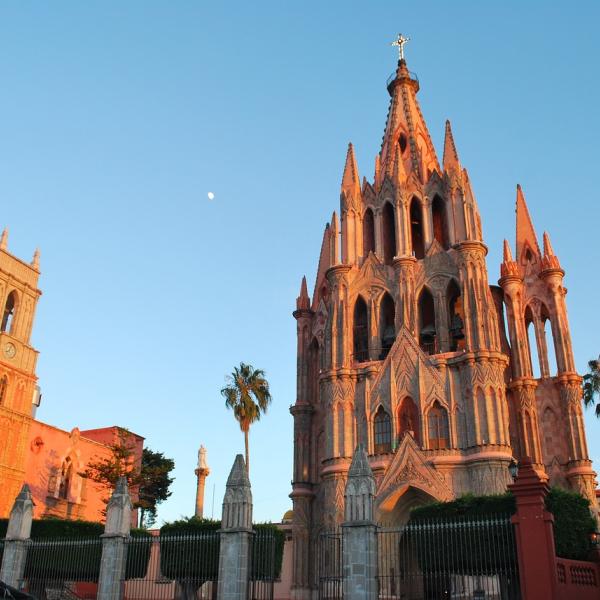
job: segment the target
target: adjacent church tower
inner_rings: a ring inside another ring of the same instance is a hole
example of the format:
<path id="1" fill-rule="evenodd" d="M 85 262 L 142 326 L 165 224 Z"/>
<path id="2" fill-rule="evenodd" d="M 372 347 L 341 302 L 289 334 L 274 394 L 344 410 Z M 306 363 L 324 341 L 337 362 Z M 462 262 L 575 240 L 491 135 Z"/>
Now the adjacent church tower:
<path id="1" fill-rule="evenodd" d="M 365 446 L 377 484 L 374 516 L 383 524 L 402 524 L 414 505 L 433 500 L 449 500 L 464 493 L 487 494 L 504 492 L 509 479 L 508 465 L 512 459 L 530 455 L 538 469 L 549 472 L 552 482 L 579 490 L 594 502 L 594 475 L 587 453 L 581 410 L 581 381 L 574 368 L 562 281 L 564 274 L 545 234 L 543 252 L 539 249 L 520 188 L 517 200 L 517 260 L 506 242 L 500 287 L 490 285 L 480 216 L 467 171 L 460 163 L 449 121 L 446 126 L 441 166 L 417 100 L 419 82 L 402 57 L 387 87 L 391 99 L 381 149 L 375 158 L 373 181 L 360 180 L 353 147 L 349 144 L 341 187 L 340 210 L 325 227 L 312 298 L 303 278 L 294 316 L 297 322 L 297 403 L 290 409 L 294 418 L 293 525 L 294 553 L 293 592 L 296 598 L 308 598 L 315 584 L 318 535 L 343 521 L 344 488 L 353 450 L 359 442 Z M 542 372 L 534 376 L 527 331 L 533 331 Z M 558 370 L 552 372 L 547 358 L 550 348 L 545 338 L 551 328 Z"/>
<path id="2" fill-rule="evenodd" d="M 7 249 L 8 233 L 5 229 L 0 239 L 0 305 L 2 309 L 0 327 L 0 485 L 2 489 L 0 496 L 0 518 L 7 516 L 24 480 L 28 436 L 33 411 L 37 378 L 35 372 L 38 352 L 29 345 L 36 305 L 41 293 L 37 286 L 39 274 L 39 251 L 35 253 L 31 263 L 27 263 L 10 254 Z"/>

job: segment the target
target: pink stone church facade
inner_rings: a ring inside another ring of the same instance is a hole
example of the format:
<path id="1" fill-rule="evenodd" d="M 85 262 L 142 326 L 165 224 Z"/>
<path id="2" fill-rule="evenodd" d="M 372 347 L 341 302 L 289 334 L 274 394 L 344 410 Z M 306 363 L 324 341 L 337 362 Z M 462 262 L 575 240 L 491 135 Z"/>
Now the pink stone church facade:
<path id="1" fill-rule="evenodd" d="M 490 285 L 479 209 L 465 168 L 461 165 L 448 121 L 441 166 L 417 100 L 419 83 L 402 58 L 387 88 L 391 97 L 384 137 L 372 181 L 360 180 L 352 144 L 348 149 L 341 187 L 340 219 L 335 212 L 324 233 L 313 296 L 309 296 L 305 278 L 297 302 L 297 403 L 290 409 L 294 419 L 293 524 L 293 598 L 307 598 L 315 584 L 318 534 L 343 521 L 344 486 L 355 445 L 364 443 L 377 481 L 376 516 L 379 523 L 394 525 L 406 522 L 411 507 L 432 500 L 449 500 L 466 493 L 489 494 L 504 492 L 510 480 L 508 466 L 512 460 L 530 456 L 536 469 L 547 472 L 551 483 L 578 491 L 588 498 L 596 512 L 595 474 L 588 456 L 581 405 L 581 378 L 575 370 L 563 283 L 564 272 L 545 232 L 541 249 L 521 189 L 517 188 L 515 253 L 506 240 L 498 285 Z"/>

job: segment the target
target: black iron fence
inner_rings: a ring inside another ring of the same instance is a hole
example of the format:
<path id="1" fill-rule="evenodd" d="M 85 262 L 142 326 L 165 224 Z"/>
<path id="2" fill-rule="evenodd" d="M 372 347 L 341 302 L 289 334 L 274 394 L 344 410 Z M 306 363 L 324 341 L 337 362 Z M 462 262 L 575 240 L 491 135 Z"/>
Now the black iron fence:
<path id="1" fill-rule="evenodd" d="M 398 528 L 379 528 L 377 534 L 378 550 L 377 581 L 379 598 L 405 600 L 520 600 L 518 565 L 513 527 L 508 516 L 489 516 L 478 518 L 459 518 L 439 520 L 419 520 Z M 342 553 L 344 541 L 343 529 L 322 534 L 319 545 L 318 578 L 319 598 L 326 600 L 343 599 L 343 570 Z"/>
<path id="2" fill-rule="evenodd" d="M 216 530 L 189 534 L 140 537 L 132 537 L 127 542 L 127 564 L 123 587 L 123 597 L 128 600 L 211 600 L 216 597 L 219 559 L 219 534 Z"/>
<path id="3" fill-rule="evenodd" d="M 276 539 L 272 531 L 256 531 L 251 538 L 250 557 L 249 583 L 248 588 L 248 600 L 273 600 L 274 584 L 277 576 L 276 553 Z"/>
<path id="4" fill-rule="evenodd" d="M 58 598 L 79 598 L 92 599 L 96 597 L 102 550 L 101 539 L 81 539 L 57 538 L 49 539 L 29 540 L 27 547 L 27 554 L 23 579 L 20 583 L 20 587 L 33 595 L 39 600 L 54 600 Z"/>

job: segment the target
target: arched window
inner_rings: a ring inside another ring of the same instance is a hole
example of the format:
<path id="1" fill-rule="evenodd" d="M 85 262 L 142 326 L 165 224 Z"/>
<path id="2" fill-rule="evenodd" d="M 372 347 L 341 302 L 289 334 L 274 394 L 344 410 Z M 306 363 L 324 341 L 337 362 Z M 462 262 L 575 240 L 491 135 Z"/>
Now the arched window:
<path id="1" fill-rule="evenodd" d="M 391 421 L 387 412 L 380 406 L 377 411 L 374 418 L 374 448 L 375 454 L 387 453 L 391 451 Z"/>
<path id="2" fill-rule="evenodd" d="M 446 213 L 446 206 L 443 200 L 437 195 L 433 199 L 432 208 L 433 236 L 444 249 L 449 249 L 448 233 Z"/>
<path id="3" fill-rule="evenodd" d="M 363 256 L 367 257 L 370 252 L 375 252 L 375 233 L 374 218 L 372 210 L 369 208 L 364 212 L 363 223 Z"/>
<path id="4" fill-rule="evenodd" d="M 435 354 L 437 351 L 437 335 L 435 321 L 434 301 L 432 295 L 426 287 L 424 287 L 419 297 L 419 340 L 421 348 L 428 354 Z"/>
<path id="5" fill-rule="evenodd" d="M 389 294 L 385 293 L 380 305 L 380 337 L 381 349 L 380 360 L 384 360 L 387 356 L 395 340 L 396 335 L 395 328 L 395 305 L 393 300 Z"/>
<path id="6" fill-rule="evenodd" d="M 61 470 L 61 477 L 59 489 L 59 498 L 68 500 L 72 477 L 73 471 L 73 465 L 71 460 L 68 456 L 63 462 Z"/>
<path id="7" fill-rule="evenodd" d="M 447 291 L 448 309 L 448 314 L 449 324 L 448 322 L 450 352 L 465 348 L 464 321 L 464 314 L 461 294 L 459 286 L 454 279 L 449 282 Z"/>
<path id="8" fill-rule="evenodd" d="M 428 423 L 429 449 L 442 449 L 450 447 L 448 415 L 446 410 L 436 401 L 430 410 L 428 416 Z"/>
<path id="9" fill-rule="evenodd" d="M 382 211 L 383 237 L 383 244 L 384 264 L 392 264 L 394 256 L 396 255 L 396 242 L 395 219 L 395 212 L 391 203 L 386 202 Z"/>
<path id="10" fill-rule="evenodd" d="M 530 307 L 528 306 L 525 312 L 525 324 L 527 333 L 529 352 L 529 356 L 531 372 L 534 378 L 540 378 L 540 364 L 538 350 L 535 333 L 534 318 Z"/>
<path id="11" fill-rule="evenodd" d="M 540 316 L 542 323 L 546 345 L 547 361 L 549 371 L 549 375 L 556 375 L 558 371 L 557 366 L 556 353 L 556 349 L 548 308 L 542 304 Z"/>
<path id="12" fill-rule="evenodd" d="M 16 306 L 17 297 L 15 291 L 12 291 L 8 296 L 6 302 L 0 328 L 1 332 L 11 332 Z"/>
<path id="13" fill-rule="evenodd" d="M 410 207 L 411 238 L 412 240 L 412 249 L 414 256 L 418 259 L 424 258 L 424 247 L 423 224 L 422 211 L 420 201 L 415 197 L 413 197 Z"/>
<path id="14" fill-rule="evenodd" d="M 404 153 L 406 149 L 408 144 L 406 135 L 403 133 L 401 133 L 398 139 L 398 143 L 400 150 L 401 154 L 403 154 Z"/>
<path id="15" fill-rule="evenodd" d="M 353 338 L 354 350 L 354 359 L 359 362 L 363 362 L 368 360 L 368 327 L 367 306 L 363 298 L 359 296 L 356 302 L 354 312 Z"/>
<path id="16" fill-rule="evenodd" d="M 6 375 L 4 375 L 0 380 L 0 405 L 4 403 L 6 399 L 7 392 L 8 386 L 8 379 Z"/>
<path id="17" fill-rule="evenodd" d="M 420 446 L 420 436 L 419 415 L 417 407 L 413 400 L 409 397 L 405 397 L 401 402 L 398 413 L 398 429 L 399 433 L 398 437 L 400 441 L 407 432 L 411 435 Z"/>

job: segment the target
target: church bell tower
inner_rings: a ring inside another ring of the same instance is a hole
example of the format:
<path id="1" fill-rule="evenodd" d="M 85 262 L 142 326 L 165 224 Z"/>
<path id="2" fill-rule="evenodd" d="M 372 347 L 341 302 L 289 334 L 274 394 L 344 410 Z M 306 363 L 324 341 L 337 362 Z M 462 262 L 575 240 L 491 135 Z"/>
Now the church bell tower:
<path id="1" fill-rule="evenodd" d="M 37 378 L 35 372 L 38 352 L 29 344 L 37 302 L 41 294 L 38 288 L 39 268 L 39 253 L 37 249 L 31 263 L 24 262 L 8 252 L 8 233 L 5 229 L 0 238 L 0 305 L 2 309 L 0 327 L 0 517 L 7 517 L 13 502 L 24 481 L 29 431 L 37 398 L 36 387 Z"/>

